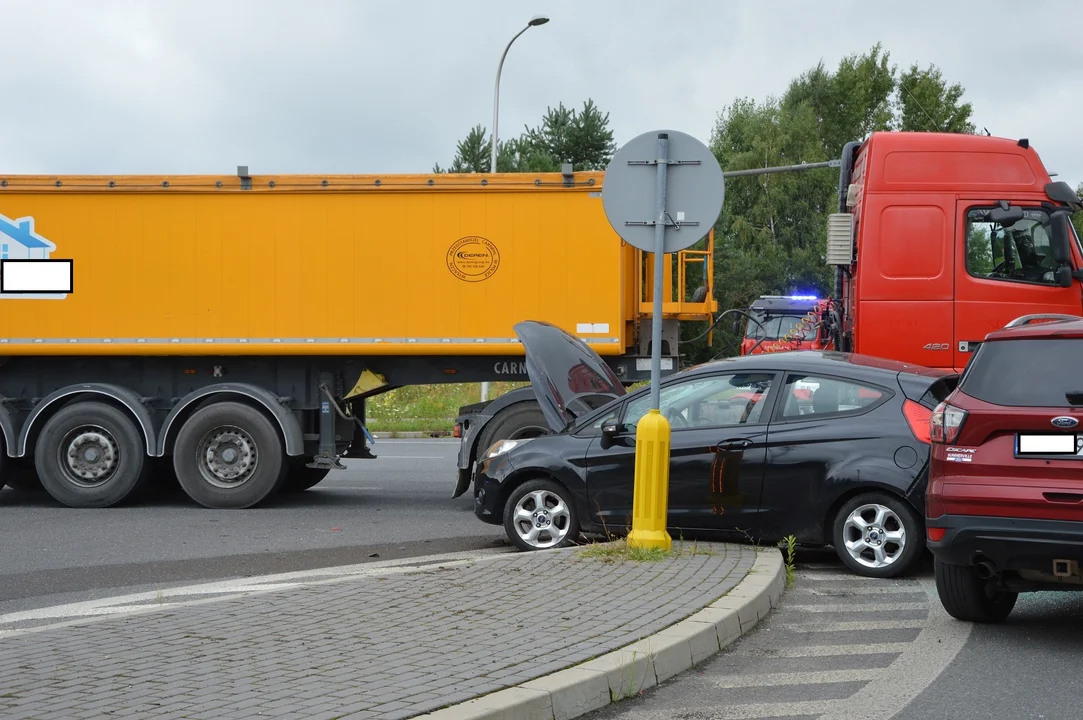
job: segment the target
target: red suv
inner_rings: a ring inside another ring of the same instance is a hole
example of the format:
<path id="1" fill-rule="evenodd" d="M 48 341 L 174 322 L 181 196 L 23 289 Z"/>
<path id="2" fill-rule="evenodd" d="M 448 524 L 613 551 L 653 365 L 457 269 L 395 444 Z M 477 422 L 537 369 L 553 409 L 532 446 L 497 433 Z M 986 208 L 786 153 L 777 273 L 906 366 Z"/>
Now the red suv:
<path id="1" fill-rule="evenodd" d="M 1059 315 L 1030 315 L 1013 320 L 1006 328 L 989 334 L 971 358 L 956 389 L 934 411 L 930 421 L 932 452 L 926 498 L 926 525 L 939 597 L 946 611 L 957 619 L 976 622 L 999 622 L 1011 613 L 1019 592 L 1051 590 L 1083 590 L 1080 568 L 1083 556 L 1083 318 Z"/>

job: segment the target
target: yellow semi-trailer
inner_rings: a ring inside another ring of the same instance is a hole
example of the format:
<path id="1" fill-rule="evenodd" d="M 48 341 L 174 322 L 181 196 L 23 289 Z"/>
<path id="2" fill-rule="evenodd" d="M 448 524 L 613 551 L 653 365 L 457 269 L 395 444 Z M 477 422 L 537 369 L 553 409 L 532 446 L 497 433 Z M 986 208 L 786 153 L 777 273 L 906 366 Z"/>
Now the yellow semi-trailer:
<path id="1" fill-rule="evenodd" d="M 622 242 L 606 221 L 601 199 L 602 173 L 364 176 L 251 176 L 241 167 L 236 176 L 0 176 L 0 481 L 19 488 L 39 481 L 55 499 L 71 507 L 108 507 L 124 501 L 148 479 L 152 467 L 171 468 L 192 499 L 212 508 L 251 507 L 276 490 L 302 490 L 317 483 L 345 457 L 372 457 L 364 419 L 364 398 L 409 384 L 527 379 L 513 324 L 528 319 L 551 322 L 583 338 L 629 383 L 648 377 L 650 302 L 644 280 L 652 259 Z M 666 368 L 676 369 L 678 323 L 710 320 L 717 309 L 711 290 L 711 237 L 701 247 L 675 256 L 665 304 Z"/>

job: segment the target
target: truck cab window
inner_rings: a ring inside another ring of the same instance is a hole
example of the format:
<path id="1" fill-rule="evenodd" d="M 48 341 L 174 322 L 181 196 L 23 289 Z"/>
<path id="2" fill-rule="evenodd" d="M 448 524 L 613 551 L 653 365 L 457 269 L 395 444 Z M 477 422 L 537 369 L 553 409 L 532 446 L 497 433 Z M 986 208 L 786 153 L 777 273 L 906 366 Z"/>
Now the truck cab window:
<path id="1" fill-rule="evenodd" d="M 1023 219 L 1006 226 L 988 219 L 992 208 L 974 208 L 969 211 L 967 217 L 967 249 L 966 262 L 968 274 L 976 277 L 998 280 L 1054 285 L 1057 266 L 1050 247 L 1049 217 L 1043 210 L 1027 209 Z"/>

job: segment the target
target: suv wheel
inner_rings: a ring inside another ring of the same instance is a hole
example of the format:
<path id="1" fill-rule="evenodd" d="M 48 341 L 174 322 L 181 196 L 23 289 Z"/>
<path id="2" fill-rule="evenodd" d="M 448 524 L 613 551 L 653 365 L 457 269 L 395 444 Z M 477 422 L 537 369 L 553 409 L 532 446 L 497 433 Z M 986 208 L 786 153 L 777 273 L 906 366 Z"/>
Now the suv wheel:
<path id="1" fill-rule="evenodd" d="M 832 542 L 842 562 L 851 570 L 860 575 L 877 578 L 896 577 L 908 571 L 920 557 L 924 544 L 922 522 L 912 508 L 903 500 L 882 492 L 860 494 L 846 502 L 836 514 L 833 525 Z"/>
<path id="2" fill-rule="evenodd" d="M 994 589 L 996 580 L 984 580 L 979 578 L 974 568 L 968 566 L 950 565 L 935 559 L 934 571 L 937 590 L 943 607 L 954 618 L 964 621 L 986 623 L 993 623 L 1002 621 L 1008 617 L 1017 601 L 1018 593 Z"/>
<path id="3" fill-rule="evenodd" d="M 526 482 L 512 492 L 505 505 L 503 523 L 508 537 L 519 549 L 527 551 L 571 546 L 579 537 L 579 523 L 570 493 L 561 485 L 548 479 L 538 479 Z"/>

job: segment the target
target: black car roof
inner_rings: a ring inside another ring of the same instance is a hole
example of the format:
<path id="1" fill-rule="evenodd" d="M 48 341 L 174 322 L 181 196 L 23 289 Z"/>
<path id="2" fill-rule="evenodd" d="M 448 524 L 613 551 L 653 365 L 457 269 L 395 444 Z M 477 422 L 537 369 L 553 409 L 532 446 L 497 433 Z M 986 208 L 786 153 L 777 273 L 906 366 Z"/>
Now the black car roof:
<path id="1" fill-rule="evenodd" d="M 930 384 L 939 378 L 955 375 L 952 371 L 934 369 L 866 355 L 813 350 L 804 350 L 759 354 L 726 358 L 691 367 L 682 371 L 682 376 L 703 373 L 711 373 L 726 370 L 771 370 L 815 372 L 846 375 L 856 377 L 878 378 L 894 377 L 901 373 L 915 377 L 927 378 Z"/>

